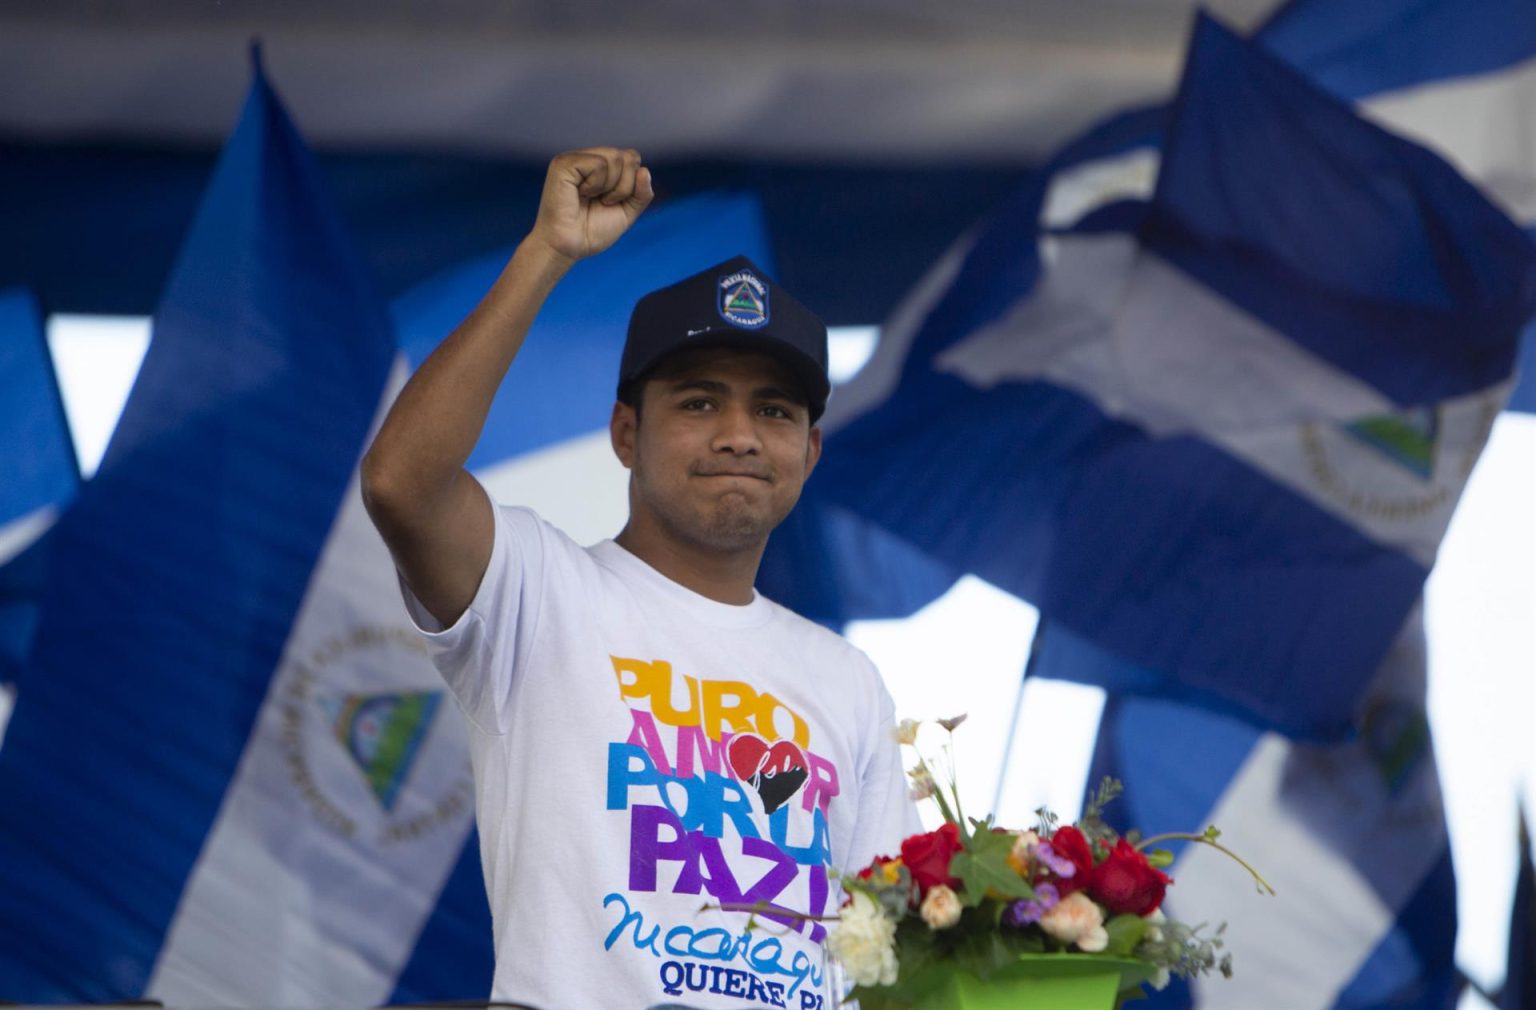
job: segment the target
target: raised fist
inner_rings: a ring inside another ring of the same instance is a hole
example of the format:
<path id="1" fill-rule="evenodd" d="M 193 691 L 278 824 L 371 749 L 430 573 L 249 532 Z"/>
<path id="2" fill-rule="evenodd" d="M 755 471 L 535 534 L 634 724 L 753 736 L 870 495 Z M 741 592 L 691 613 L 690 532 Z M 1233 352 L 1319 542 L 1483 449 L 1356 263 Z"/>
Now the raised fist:
<path id="1" fill-rule="evenodd" d="M 601 252 L 613 244 L 654 199 L 649 169 L 642 167 L 639 153 L 631 149 L 596 147 L 559 154 L 552 160 L 547 173 L 537 217 L 531 236 L 547 245 L 554 252 L 572 261 Z"/>

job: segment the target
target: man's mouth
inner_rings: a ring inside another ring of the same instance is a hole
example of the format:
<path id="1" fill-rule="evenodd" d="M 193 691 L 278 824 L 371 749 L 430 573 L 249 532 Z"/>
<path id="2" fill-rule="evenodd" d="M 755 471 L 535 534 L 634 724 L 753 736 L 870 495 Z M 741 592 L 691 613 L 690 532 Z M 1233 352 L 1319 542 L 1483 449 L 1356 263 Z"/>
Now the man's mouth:
<path id="1" fill-rule="evenodd" d="M 709 477 L 732 477 L 747 478 L 770 482 L 770 476 L 766 473 L 736 470 L 709 470 L 705 471 L 696 471 L 694 476 Z"/>

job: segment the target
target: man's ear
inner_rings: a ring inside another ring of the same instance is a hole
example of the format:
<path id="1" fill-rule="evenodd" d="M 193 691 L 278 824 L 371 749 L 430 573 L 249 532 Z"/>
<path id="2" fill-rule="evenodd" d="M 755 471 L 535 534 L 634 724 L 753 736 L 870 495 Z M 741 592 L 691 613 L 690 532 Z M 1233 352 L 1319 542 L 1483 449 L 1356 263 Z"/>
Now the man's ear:
<path id="1" fill-rule="evenodd" d="M 610 438 L 612 447 L 621 464 L 627 469 L 633 469 L 638 420 L 635 407 L 616 400 L 610 419 Z"/>
<path id="2" fill-rule="evenodd" d="M 808 437 L 805 476 L 808 479 L 820 458 L 822 449 L 822 430 L 818 427 L 812 426 L 809 431 Z"/>

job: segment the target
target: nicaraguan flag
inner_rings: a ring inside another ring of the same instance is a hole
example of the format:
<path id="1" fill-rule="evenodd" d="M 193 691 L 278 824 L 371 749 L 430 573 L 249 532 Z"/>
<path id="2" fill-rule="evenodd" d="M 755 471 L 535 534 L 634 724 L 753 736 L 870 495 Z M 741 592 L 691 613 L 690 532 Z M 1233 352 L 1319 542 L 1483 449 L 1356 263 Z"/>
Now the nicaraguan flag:
<path id="1" fill-rule="evenodd" d="M 46 569 L 42 537 L 78 489 L 78 467 L 60 395 L 36 305 L 28 292 L 13 288 L 0 292 L 0 468 L 5 475 L 0 484 L 0 742 L 13 707 L 17 682 L 36 627 L 38 602 Z"/>
<path id="2" fill-rule="evenodd" d="M 1221 841 L 1258 867 L 1279 896 L 1256 895 L 1241 867 L 1205 846 L 1184 846 L 1173 868 L 1167 912 L 1185 922 L 1229 923 L 1223 938 L 1234 957 L 1234 977 L 1175 984 L 1150 1000 L 1148 1010 L 1282 1007 L 1286 1010 L 1451 1010 L 1463 985 L 1454 961 L 1457 923 L 1455 881 L 1425 703 L 1425 647 L 1420 608 L 1414 608 L 1367 689 L 1346 743 L 1297 743 L 1219 713 L 1161 698 L 1111 696 L 1104 713 L 1089 784 L 1109 774 L 1125 782 L 1126 794 L 1106 809 L 1106 818 L 1122 830 L 1199 832 L 1212 823 L 1222 832 Z M 1031 675 L 1080 679 L 1086 674 L 1120 680 L 1119 660 L 1072 634 L 1049 626 L 1039 639 Z"/>
<path id="3" fill-rule="evenodd" d="M 1536 248 L 1496 207 L 1434 155 L 1365 121 L 1269 54 L 1202 18 L 1166 132 L 1152 200 L 1112 200 L 1040 243 L 1038 223 L 1055 176 L 1047 171 L 952 251 L 908 302 L 871 363 L 830 407 L 829 465 L 812 478 L 811 498 L 877 525 L 884 535 L 954 571 L 970 571 L 1036 604 L 1046 617 L 1165 677 L 1165 689 L 1199 696 L 1296 735 L 1340 733 L 1418 594 L 1462 486 L 1510 387 L 1519 331 L 1536 306 Z M 804 549 L 792 534 L 769 549 Z M 1111 125 L 1135 136 L 1135 116 Z"/>
<path id="4" fill-rule="evenodd" d="M 51 688 L 27 705 L 14 751 L 0 761 L 0 858 L 26 880 L 0 897 L 0 927 L 19 942 L 0 944 L 0 991 L 37 1002 L 146 996 L 179 1005 L 335 1006 L 485 997 L 490 985 L 491 933 L 472 829 L 470 770 L 461 726 L 405 615 L 389 558 L 359 505 L 354 469 L 370 427 L 405 378 L 404 360 L 389 374 L 393 343 L 389 325 L 291 123 L 259 74 L 157 315 L 153 346 L 97 479 L 63 524 L 35 668 Z M 501 398 L 518 406 L 517 418 L 499 406 L 473 463 L 488 485 L 596 537 L 616 533 L 625 503 L 593 500 L 588 481 L 565 481 L 566 500 L 541 500 L 530 491 L 583 466 L 607 420 L 627 313 L 638 294 L 740 252 L 768 260 L 760 211 L 750 197 L 701 198 L 651 212 L 615 249 L 575 270 L 540 318 Z M 396 307 L 417 361 L 482 295 L 502 255 L 427 284 Z"/>
<path id="5" fill-rule="evenodd" d="M 0 566 L 12 559 L 48 528 L 79 487 L 79 472 L 61 397 L 36 304 L 28 292 L 14 288 L 0 291 L 0 458 L 4 459 L 5 479 L 0 482 Z"/>
<path id="6" fill-rule="evenodd" d="M 372 794 L 383 808 L 393 771 L 360 737 L 358 708 L 377 701 L 376 690 L 355 694 L 323 673 L 405 654 L 427 667 L 402 636 L 374 635 L 376 624 L 337 599 L 326 614 L 308 612 L 311 584 L 380 400 L 394 348 L 387 319 L 290 122 L 258 72 L 239 124 L 218 164 L 154 321 L 154 339 L 100 468 L 50 534 L 50 573 L 24 689 L 0 757 L 0 935 L 0 988 L 9 998 L 43 1003 L 155 996 L 175 1003 L 300 1005 L 312 999 L 357 1005 L 390 989 L 359 987 L 400 939 L 377 903 L 431 902 L 434 890 L 402 843 L 394 863 L 369 861 L 383 819 L 348 818 L 334 797 L 350 789 Z M 359 897 L 346 922 L 316 914 L 310 881 L 325 878 Z M 254 724 L 272 717 L 287 720 L 284 748 L 268 759 L 246 751 Z M 404 697 L 378 717 L 387 733 L 402 719 L 425 726 L 428 706 Z M 428 803 L 412 783 L 392 796 L 396 816 Z M 429 741 L 417 763 L 445 759 L 457 769 L 463 752 L 437 754 Z M 468 807 L 447 817 L 461 837 L 469 825 Z M 261 786 L 237 797 L 231 783 L 253 779 Z M 254 825 L 265 830 L 232 844 L 229 836 Z M 274 691 L 282 704 L 264 712 L 263 701 Z"/>
<path id="7" fill-rule="evenodd" d="M 1392 0 L 1352 5 L 1327 0 L 1295 0 L 1280 7 L 1256 33 L 1254 40 L 1298 69 L 1314 83 L 1356 106 L 1363 115 L 1439 153 L 1536 239 L 1536 134 L 1527 127 L 1536 113 L 1536 21 L 1526 0 Z M 1154 190 L 1169 108 L 1159 105 L 1108 122 L 1054 159 L 1042 220 L 1050 227 L 1070 225 L 1090 209 L 1118 200 L 1147 200 Z M 1529 412 L 1536 409 L 1536 328 L 1532 326 L 1523 342 L 1521 375 L 1507 408 Z"/>

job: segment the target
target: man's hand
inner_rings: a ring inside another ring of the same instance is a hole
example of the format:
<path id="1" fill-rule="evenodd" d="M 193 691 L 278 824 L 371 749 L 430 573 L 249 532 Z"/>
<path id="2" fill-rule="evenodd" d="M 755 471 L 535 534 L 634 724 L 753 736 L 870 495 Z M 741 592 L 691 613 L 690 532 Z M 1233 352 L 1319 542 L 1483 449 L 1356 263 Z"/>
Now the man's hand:
<path id="1" fill-rule="evenodd" d="M 540 242 L 557 255 L 571 262 L 607 250 L 628 228 L 654 199 L 649 169 L 642 167 L 639 153 L 631 149 L 597 147 L 559 154 L 552 160 L 547 173 L 537 217 L 530 239 Z"/>

